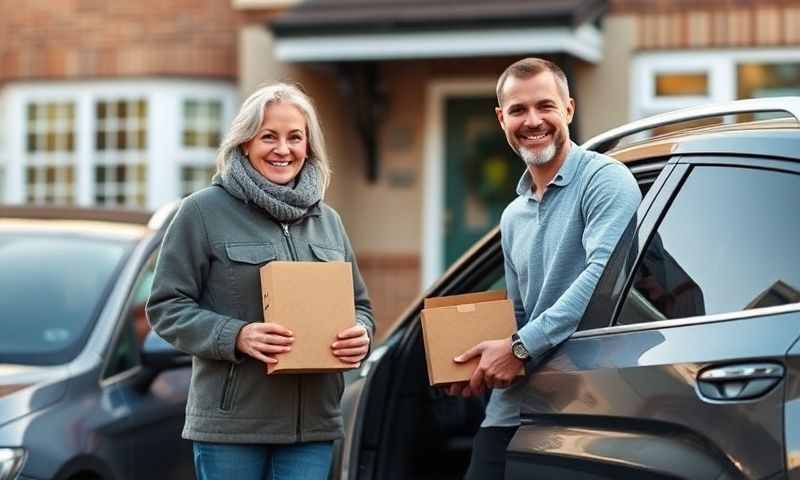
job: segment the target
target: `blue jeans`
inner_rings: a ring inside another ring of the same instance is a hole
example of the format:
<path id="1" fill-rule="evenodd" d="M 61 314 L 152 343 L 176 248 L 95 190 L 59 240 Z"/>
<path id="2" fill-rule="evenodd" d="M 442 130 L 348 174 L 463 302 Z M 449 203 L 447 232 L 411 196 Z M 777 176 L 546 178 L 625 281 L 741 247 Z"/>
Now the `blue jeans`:
<path id="1" fill-rule="evenodd" d="M 193 442 L 194 460 L 197 480 L 327 480 L 332 458 L 333 441 L 290 444 L 231 444 L 200 442 Z"/>

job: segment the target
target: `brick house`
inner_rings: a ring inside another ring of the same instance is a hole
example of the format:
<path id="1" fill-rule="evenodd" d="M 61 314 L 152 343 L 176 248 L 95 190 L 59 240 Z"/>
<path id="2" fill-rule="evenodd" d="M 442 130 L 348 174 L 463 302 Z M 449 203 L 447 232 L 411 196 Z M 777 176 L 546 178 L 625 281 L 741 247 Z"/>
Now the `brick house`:
<path id="1" fill-rule="evenodd" d="M 771 95 L 800 95 L 800 0 L 565 0 L 561 1 L 475 0 L 312 0 L 302 1 L 238 0 L 233 5 L 245 15 L 276 8 L 262 23 L 249 22 L 241 29 L 242 92 L 250 91 L 260 82 L 287 78 L 301 82 L 319 103 L 337 169 L 331 199 L 341 211 L 377 300 L 380 321 L 388 322 L 422 287 L 430 284 L 469 245 L 496 224 L 503 207 L 509 200 L 523 165 L 511 156 L 493 116 L 495 80 L 505 66 L 524 55 L 551 57 L 567 71 L 578 108 L 571 135 L 579 141 L 636 118 L 706 102 Z"/>
<path id="2" fill-rule="evenodd" d="M 578 142 L 627 121 L 663 111 L 708 102 L 771 95 L 800 95 L 800 0 L 495 0 L 181 0 L 112 6 L 95 0 L 14 3 L 2 0 L 5 14 L 0 21 L 0 197 L 4 202 L 65 203 L 153 208 L 206 184 L 213 169 L 214 149 L 240 102 L 261 83 L 285 80 L 299 82 L 314 98 L 320 111 L 334 168 L 333 185 L 326 200 L 340 211 L 356 250 L 383 330 L 421 289 L 429 284 L 476 239 L 493 227 L 523 167 L 510 153 L 493 116 L 495 79 L 506 65 L 526 55 L 549 56 L 567 70 L 578 111 L 571 132 Z"/>

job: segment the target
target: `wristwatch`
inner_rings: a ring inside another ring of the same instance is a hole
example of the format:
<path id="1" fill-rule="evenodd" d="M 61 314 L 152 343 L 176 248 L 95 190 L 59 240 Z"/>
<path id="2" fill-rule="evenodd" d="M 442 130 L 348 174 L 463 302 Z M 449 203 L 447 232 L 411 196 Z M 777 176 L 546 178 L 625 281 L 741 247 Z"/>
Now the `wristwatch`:
<path id="1" fill-rule="evenodd" d="M 514 356 L 520 360 L 525 361 L 529 359 L 529 353 L 522 341 L 517 333 L 514 333 L 511 338 L 512 342 L 512 352 Z"/>

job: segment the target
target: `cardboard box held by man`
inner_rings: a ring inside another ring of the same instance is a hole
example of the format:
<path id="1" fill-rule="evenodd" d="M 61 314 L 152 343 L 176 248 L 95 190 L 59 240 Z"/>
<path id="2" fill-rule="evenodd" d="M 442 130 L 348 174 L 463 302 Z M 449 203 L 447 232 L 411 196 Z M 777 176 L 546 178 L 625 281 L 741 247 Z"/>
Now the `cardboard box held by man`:
<path id="1" fill-rule="evenodd" d="M 506 291 L 483 292 L 425 299 L 422 314 L 422 329 L 430 386 L 468 381 L 478 363 L 479 357 L 462 364 L 454 362 L 454 358 L 483 341 L 510 337 L 517 331 L 512 302 L 506 298 Z"/>

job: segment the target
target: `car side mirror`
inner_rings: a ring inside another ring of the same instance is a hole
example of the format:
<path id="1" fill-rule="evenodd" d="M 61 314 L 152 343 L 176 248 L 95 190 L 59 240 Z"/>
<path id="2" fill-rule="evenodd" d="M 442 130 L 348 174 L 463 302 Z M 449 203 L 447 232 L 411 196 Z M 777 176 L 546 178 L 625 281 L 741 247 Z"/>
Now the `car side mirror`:
<path id="1" fill-rule="evenodd" d="M 191 365 L 191 356 L 188 354 L 179 350 L 174 347 L 152 330 L 146 334 L 141 351 L 141 357 L 142 365 L 149 370 L 157 373 L 165 370 L 183 367 Z"/>

